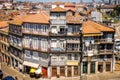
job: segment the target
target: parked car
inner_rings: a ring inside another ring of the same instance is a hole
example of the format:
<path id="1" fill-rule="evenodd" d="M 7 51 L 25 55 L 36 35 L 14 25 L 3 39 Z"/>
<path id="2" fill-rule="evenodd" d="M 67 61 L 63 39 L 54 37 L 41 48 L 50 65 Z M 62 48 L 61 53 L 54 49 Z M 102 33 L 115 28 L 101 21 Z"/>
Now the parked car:
<path id="1" fill-rule="evenodd" d="M 6 77 L 1 80 L 16 80 L 11 76 L 6 76 Z"/>
<path id="2" fill-rule="evenodd" d="M 0 71 L 0 79 L 4 78 L 3 77 L 3 73 L 1 69 Z"/>

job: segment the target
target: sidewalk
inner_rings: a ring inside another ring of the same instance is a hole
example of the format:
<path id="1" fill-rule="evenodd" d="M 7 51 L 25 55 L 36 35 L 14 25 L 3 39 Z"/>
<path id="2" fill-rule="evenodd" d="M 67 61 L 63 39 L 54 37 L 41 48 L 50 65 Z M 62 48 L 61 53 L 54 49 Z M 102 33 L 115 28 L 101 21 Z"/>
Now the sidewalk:
<path id="1" fill-rule="evenodd" d="M 112 73 L 110 72 L 100 73 L 87 75 L 83 75 L 83 80 L 120 80 L 120 71 L 116 71 Z M 16 75 L 18 78 L 18 80 L 23 80 L 24 77 L 24 75 L 18 71 L 14 69 L 9 66 L 7 66 L 7 65 L 2 63 L 2 66 L 1 67 L 5 76 L 9 76 L 7 75 L 15 77 Z M 45 78 L 36 79 L 34 78 L 30 78 L 29 75 L 25 75 L 25 79 L 24 80 L 80 80 L 80 77 L 59 77 L 61 78 L 52 77 L 51 79 Z"/>
<path id="2" fill-rule="evenodd" d="M 9 66 L 8 66 L 4 63 L 2 63 L 1 68 L 3 72 L 4 75 L 7 76 L 13 76 L 13 77 L 17 76 L 18 78 L 18 80 L 23 80 L 25 77 L 25 80 L 31 80 L 28 75 L 27 77 L 26 75 L 24 76 L 23 74 Z M 34 80 L 34 79 L 33 78 L 33 80 Z"/>

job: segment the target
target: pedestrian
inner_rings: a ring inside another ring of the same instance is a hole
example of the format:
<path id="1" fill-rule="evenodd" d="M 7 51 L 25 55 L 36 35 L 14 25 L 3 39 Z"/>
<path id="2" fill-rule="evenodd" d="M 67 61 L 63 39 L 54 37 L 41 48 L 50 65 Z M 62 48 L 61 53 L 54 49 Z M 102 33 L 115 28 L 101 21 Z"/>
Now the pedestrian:
<path id="1" fill-rule="evenodd" d="M 18 80 L 17 76 L 15 76 L 15 80 Z"/>

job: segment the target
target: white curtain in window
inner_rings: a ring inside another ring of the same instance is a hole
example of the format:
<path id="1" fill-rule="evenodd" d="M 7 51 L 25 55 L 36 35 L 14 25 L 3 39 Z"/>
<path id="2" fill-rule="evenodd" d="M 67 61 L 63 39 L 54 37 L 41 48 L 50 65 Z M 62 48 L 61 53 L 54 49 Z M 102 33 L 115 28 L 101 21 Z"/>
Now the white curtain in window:
<path id="1" fill-rule="evenodd" d="M 51 43 L 51 47 L 56 48 L 57 46 L 57 42 L 56 41 L 52 41 Z"/>
<path id="2" fill-rule="evenodd" d="M 52 27 L 51 32 L 53 33 L 57 33 L 57 31 L 56 27 Z"/>

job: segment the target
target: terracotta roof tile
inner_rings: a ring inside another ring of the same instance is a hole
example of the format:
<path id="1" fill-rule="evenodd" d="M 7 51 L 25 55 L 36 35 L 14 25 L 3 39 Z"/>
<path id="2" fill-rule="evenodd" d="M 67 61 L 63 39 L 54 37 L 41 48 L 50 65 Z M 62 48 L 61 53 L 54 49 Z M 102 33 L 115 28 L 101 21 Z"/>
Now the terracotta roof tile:
<path id="1" fill-rule="evenodd" d="M 26 16 L 18 16 L 13 19 L 13 20 L 9 22 L 10 24 L 21 25 L 22 25 L 24 19 L 28 17 L 28 15 Z"/>
<path id="2" fill-rule="evenodd" d="M 73 16 L 68 16 L 66 17 L 67 23 L 76 24 L 81 24 L 82 22 L 82 17 L 78 14 L 80 13 L 75 13 L 75 15 Z"/>
<path id="3" fill-rule="evenodd" d="M 32 15 L 29 16 L 23 20 L 23 22 L 36 23 L 49 24 L 49 15 L 47 13 L 46 15 L 44 11 L 40 11 L 39 13 Z"/>
<path id="4" fill-rule="evenodd" d="M 91 25 L 97 29 L 103 32 L 115 32 L 115 30 L 113 28 L 106 26 L 103 25 L 93 21 L 87 21 L 87 23 Z"/>
<path id="5" fill-rule="evenodd" d="M 6 21 L 0 21 L 0 28 L 3 28 L 8 26 L 8 22 Z"/>
<path id="6" fill-rule="evenodd" d="M 95 22 L 93 21 L 89 21 L 91 20 L 85 22 L 84 21 L 82 25 L 83 27 L 83 34 L 91 34 L 96 33 L 97 34 L 103 32 L 115 32 L 115 30 L 114 29 L 103 25 Z"/>
<path id="7" fill-rule="evenodd" d="M 83 25 L 83 34 L 89 34 L 96 33 L 100 33 L 102 32 L 91 25 L 87 23 L 89 22 L 83 22 L 82 27 Z"/>
<path id="8" fill-rule="evenodd" d="M 68 11 L 64 8 L 62 8 L 58 6 L 56 7 L 52 9 L 51 8 L 51 12 L 64 12 Z"/>

